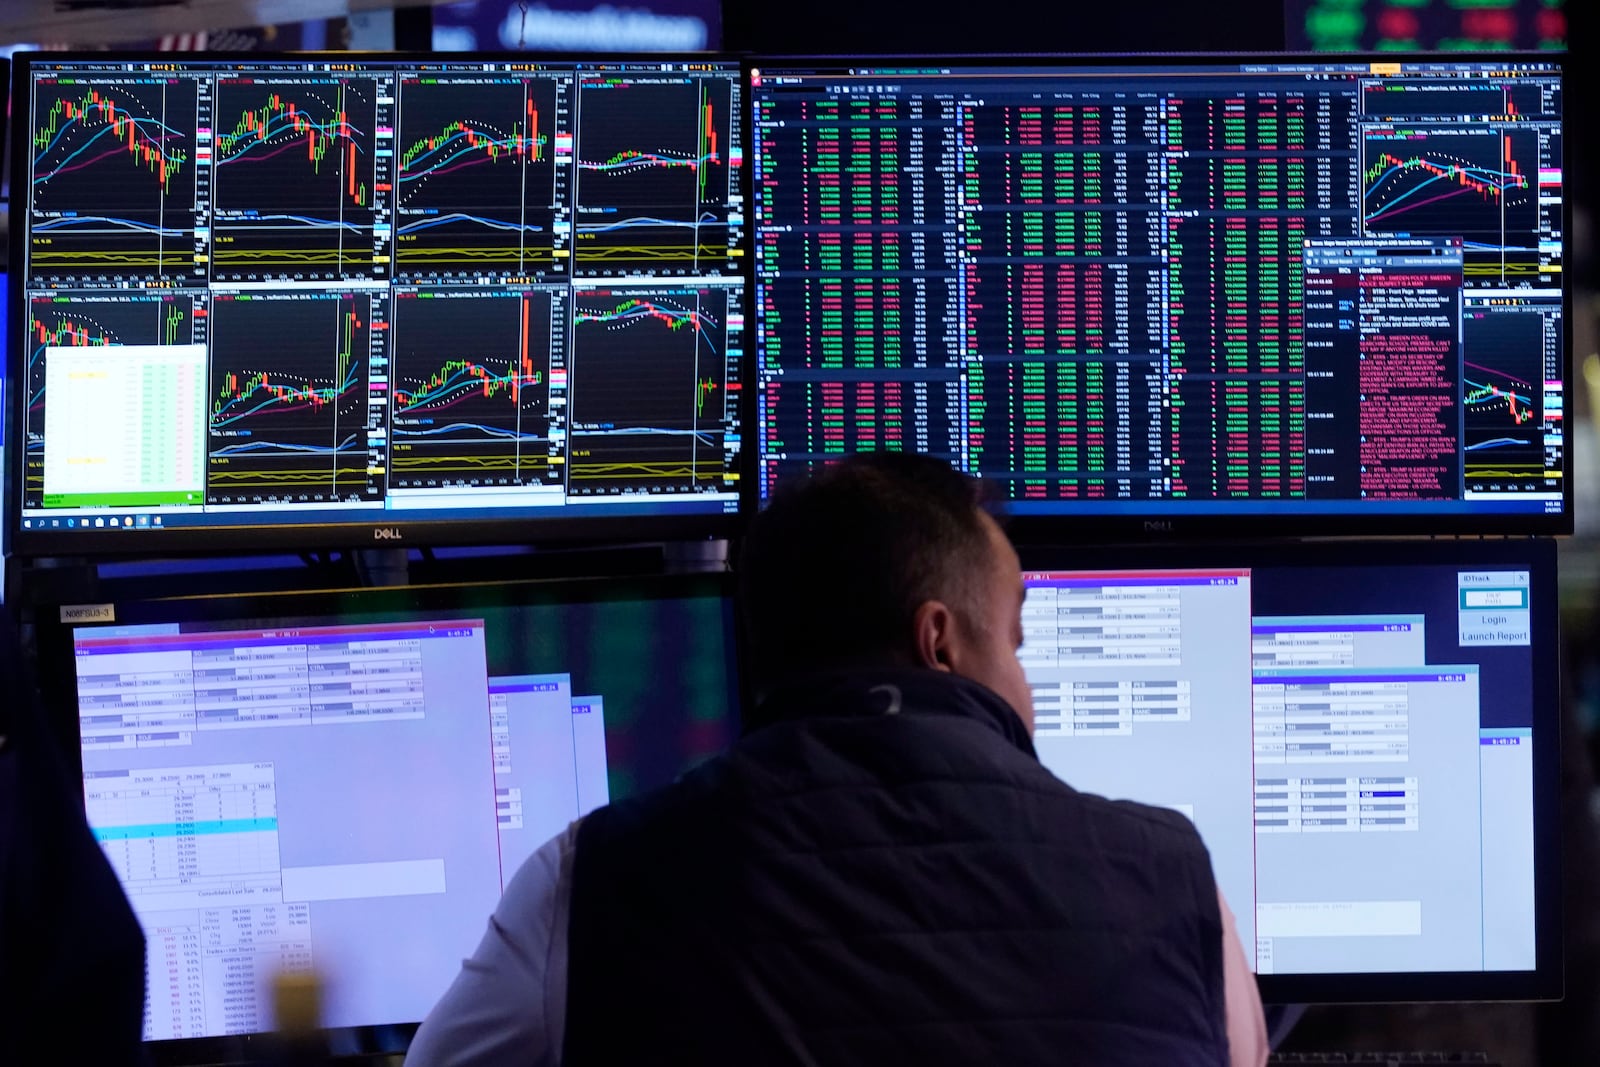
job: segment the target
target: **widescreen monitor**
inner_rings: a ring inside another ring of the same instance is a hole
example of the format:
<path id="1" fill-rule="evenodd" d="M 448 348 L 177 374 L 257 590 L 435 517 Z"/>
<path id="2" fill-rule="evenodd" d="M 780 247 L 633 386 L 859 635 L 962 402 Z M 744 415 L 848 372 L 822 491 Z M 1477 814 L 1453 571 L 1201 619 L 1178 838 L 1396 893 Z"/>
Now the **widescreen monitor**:
<path id="1" fill-rule="evenodd" d="M 899 59 L 753 60 L 754 341 L 760 488 L 847 452 L 885 447 L 937 454 L 992 482 L 1022 540 L 1279 533 L 1571 532 L 1571 489 L 1564 428 L 1570 363 L 1568 202 L 1563 167 L 1563 79 L 1559 56 L 1481 59 Z"/>
<path id="2" fill-rule="evenodd" d="M 186 1043 L 261 1032 L 272 1022 L 263 984 L 278 968 L 312 963 L 332 981 L 326 1020 L 362 1048 L 401 1044 L 469 950 L 506 879 L 537 845 L 593 805 L 663 784 L 734 738 L 740 699 L 733 615 L 723 575 L 622 582 L 520 584 L 114 605 L 113 621 L 48 628 L 40 642 L 71 683 L 90 819 L 153 938 L 149 1035 L 169 1063 L 250 1048 Z M 1554 546 L 1531 542 L 1121 549 L 1026 557 L 1023 663 L 1032 687 L 1040 761 L 1076 788 L 1177 809 L 1199 827 L 1268 1002 L 1538 998 L 1560 991 Z M 274 931 L 251 948 L 187 939 L 212 902 L 182 897 L 218 886 L 232 918 Z M 403 946 L 375 940 L 374 916 L 432 932 Z"/>
<path id="3" fill-rule="evenodd" d="M 1075 788 L 1178 809 L 1197 824 L 1268 1003 L 1550 998 L 1560 995 L 1558 632 L 1553 543 L 1532 541 L 1316 545 L 1025 555 L 1024 667 L 1034 693 L 1037 750 L 1043 763 Z"/>
<path id="4" fill-rule="evenodd" d="M 114 605 L 115 622 L 53 629 L 42 639 L 66 675 L 78 729 L 87 815 L 147 934 L 146 1038 L 158 1063 L 216 1062 L 262 1054 L 249 1038 L 274 1029 L 270 982 L 276 974 L 313 969 L 326 983 L 323 1023 L 336 1031 L 334 1050 L 398 1052 L 475 947 L 507 881 L 538 847 L 588 810 L 669 781 L 732 740 L 740 701 L 728 576 L 687 576 L 188 599 Z"/>
<path id="5" fill-rule="evenodd" d="M 12 301 L 17 313 L 7 338 L 16 382 L 12 502 L 19 552 L 55 554 L 414 542 L 718 536 L 735 527 L 740 496 L 745 251 L 743 93 L 738 64 L 712 57 L 464 60 L 348 54 L 273 58 L 32 54 L 18 60 Z"/>

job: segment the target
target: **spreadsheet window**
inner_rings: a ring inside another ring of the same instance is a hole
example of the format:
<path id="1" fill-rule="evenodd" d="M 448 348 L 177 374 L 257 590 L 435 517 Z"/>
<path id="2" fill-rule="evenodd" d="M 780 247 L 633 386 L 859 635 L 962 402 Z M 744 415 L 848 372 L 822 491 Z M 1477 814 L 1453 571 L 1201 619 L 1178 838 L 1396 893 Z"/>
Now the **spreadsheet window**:
<path id="1" fill-rule="evenodd" d="M 1209 848 L 1219 887 L 1232 905 L 1260 975 L 1525 970 L 1534 968 L 1532 729 L 1501 724 L 1531 714 L 1504 697 L 1520 685 L 1525 706 L 1530 601 L 1528 572 L 1434 567 L 1425 584 L 1402 572 L 1256 569 L 1026 572 L 1021 659 L 1032 690 L 1040 761 L 1076 788 L 1179 810 L 1194 822 Z M 1337 609 L 1341 599 L 1369 597 L 1371 590 L 1403 610 L 1357 613 Z M 1263 602 L 1297 607 L 1295 614 L 1257 611 Z"/>
<path id="2" fill-rule="evenodd" d="M 502 888 L 482 621 L 468 620 L 193 633 L 79 634 L 76 644 L 86 812 L 148 935 L 146 1037 L 159 1040 L 272 1030 L 269 983 L 280 972 L 315 968 L 328 980 L 327 1022 L 338 1027 L 421 1019 L 472 947 Z"/>

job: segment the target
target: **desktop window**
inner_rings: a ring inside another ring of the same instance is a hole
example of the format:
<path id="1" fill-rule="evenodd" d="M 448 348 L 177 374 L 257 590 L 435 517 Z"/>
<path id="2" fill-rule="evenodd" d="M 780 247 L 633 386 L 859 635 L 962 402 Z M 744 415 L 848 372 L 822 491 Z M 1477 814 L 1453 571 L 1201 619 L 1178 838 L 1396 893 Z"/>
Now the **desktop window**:
<path id="1" fill-rule="evenodd" d="M 1548 709 L 1535 704 L 1535 612 L 1533 568 L 1503 560 L 1334 566 L 1280 559 L 1245 567 L 1028 572 L 1022 659 L 1034 691 L 1039 758 L 1066 781 L 1090 792 L 1162 805 L 1185 813 L 1201 832 L 1259 975 L 1533 971 L 1536 965 L 1534 747 L 1557 744 Z"/>
<path id="2" fill-rule="evenodd" d="M 716 584 L 701 582 L 662 596 L 630 589 L 527 593 L 453 591 L 431 605 L 374 591 L 297 607 L 240 618 L 211 617 L 179 604 L 144 606 L 169 621 L 76 629 L 73 639 L 85 801 L 91 827 L 118 875 L 148 936 L 146 1039 L 164 1041 L 259 1033 L 273 1029 L 269 983 L 276 974 L 314 969 L 327 983 L 324 1023 L 339 1030 L 418 1023 L 476 945 L 505 885 L 535 849 L 585 813 L 615 798 L 666 783 L 731 740 L 736 723 L 736 681 L 730 660 L 731 608 Z"/>

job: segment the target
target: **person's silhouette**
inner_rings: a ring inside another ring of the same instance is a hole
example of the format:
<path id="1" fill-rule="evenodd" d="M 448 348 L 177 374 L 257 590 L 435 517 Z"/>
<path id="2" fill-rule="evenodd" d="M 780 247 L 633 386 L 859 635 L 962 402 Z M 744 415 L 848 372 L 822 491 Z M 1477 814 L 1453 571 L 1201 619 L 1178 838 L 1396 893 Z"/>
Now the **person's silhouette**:
<path id="1" fill-rule="evenodd" d="M 10 618 L 0 615 L 0 762 L 0 1064 L 90 1063 L 107 1067 L 141 1063 L 145 981 L 143 933 L 112 868 L 87 825 L 79 790 L 46 726 L 37 690 Z"/>

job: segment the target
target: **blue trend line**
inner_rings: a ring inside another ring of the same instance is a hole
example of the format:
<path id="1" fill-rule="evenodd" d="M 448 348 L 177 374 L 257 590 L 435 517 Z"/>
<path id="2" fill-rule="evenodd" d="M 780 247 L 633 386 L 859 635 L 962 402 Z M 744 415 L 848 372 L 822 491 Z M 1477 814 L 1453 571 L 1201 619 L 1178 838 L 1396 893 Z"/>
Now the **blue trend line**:
<path id="1" fill-rule="evenodd" d="M 414 170 L 416 164 L 429 156 L 444 150 L 454 141 L 466 139 L 466 131 L 458 131 L 442 142 L 414 158 L 408 166 L 402 169 L 400 181 L 413 181 L 427 176 L 440 167 L 444 166 L 464 153 L 459 153 L 430 164 L 423 171 L 412 173 L 404 173 L 408 169 Z M 467 151 L 475 151 L 485 144 L 506 149 L 508 153 L 515 151 L 513 147 L 513 137 L 482 140 L 478 146 L 468 146 Z"/>
<path id="2" fill-rule="evenodd" d="M 720 220 L 712 213 L 707 213 L 696 221 L 675 220 L 645 217 L 639 217 L 607 223 L 579 223 L 576 228 L 580 232 L 591 232 L 596 233 L 643 226 L 658 226 L 691 228 L 709 223 L 721 224 Z"/>
<path id="3" fill-rule="evenodd" d="M 94 134 L 78 149 L 70 153 L 51 169 L 49 173 L 33 176 L 32 185 L 48 180 L 61 172 L 70 162 L 93 146 L 96 142 L 107 134 L 113 132 L 112 126 L 108 124 L 105 128 Z M 159 142 L 152 138 L 158 145 L 164 159 L 170 161 L 171 157 L 163 147 L 159 147 Z M 127 120 L 137 125 L 142 121 L 128 114 Z M 45 153 L 41 153 L 35 157 L 35 166 Z M 62 132 L 67 128 L 63 125 Z M 155 120 L 142 120 L 153 122 Z M 161 123 L 155 123 L 158 127 Z"/>
<path id="4" fill-rule="evenodd" d="M 432 217 L 403 225 L 398 228 L 397 232 L 402 234 L 418 232 L 455 221 L 462 221 L 480 224 L 495 229 L 526 232 L 542 232 L 543 228 L 532 224 L 521 224 L 471 215 L 459 212 L 455 212 L 447 215 Z"/>
<path id="5" fill-rule="evenodd" d="M 587 318 L 575 318 L 576 323 L 590 321 L 603 323 L 610 322 L 629 323 L 636 320 L 661 317 L 662 312 L 660 308 L 647 304 L 634 307 L 620 314 L 608 312 L 601 313 L 585 312 L 579 308 L 579 316 L 587 314 Z M 678 319 L 683 322 L 695 324 L 697 317 L 715 325 L 714 320 L 702 313 L 698 314 L 679 308 L 674 310 Z M 720 349 L 704 327 L 700 326 L 696 331 L 703 339 L 712 352 L 720 354 Z"/>
<path id="6" fill-rule="evenodd" d="M 35 232 L 43 232 L 74 227 L 86 224 L 104 223 L 116 228 L 127 228 L 167 237 L 179 237 L 188 235 L 191 231 L 186 229 L 165 227 L 140 221 L 98 216 L 74 216 L 47 220 L 32 227 Z"/>
<path id="7" fill-rule="evenodd" d="M 129 111 L 113 105 L 113 111 L 125 117 L 137 126 L 144 124 L 150 124 L 167 134 L 174 136 L 180 136 L 179 131 L 162 123 L 154 118 L 140 118 L 135 116 Z M 48 154 L 65 135 L 69 129 L 80 122 L 79 117 L 74 116 L 61 125 L 52 141 L 35 155 L 35 161 Z M 106 128 L 95 135 L 87 144 L 92 144 L 94 140 L 111 130 L 109 123 Z"/>
<path id="8" fill-rule="evenodd" d="M 217 219 L 218 224 L 222 226 L 240 228 L 259 222 L 281 221 L 304 225 L 313 228 L 340 228 L 359 232 L 368 231 L 371 227 L 334 219 L 323 219 L 306 216 L 276 213 L 272 214 L 250 216 L 233 219 Z"/>
<path id="9" fill-rule="evenodd" d="M 334 446 L 265 441 L 242 442 L 238 444 L 224 446 L 209 453 L 212 457 L 252 453 L 266 453 L 271 452 L 337 455 L 344 452 L 361 450 L 357 445 L 357 433 L 351 433 Z"/>
<path id="10" fill-rule="evenodd" d="M 543 441 L 548 439 L 535 433 L 518 433 L 512 430 L 478 424 L 459 422 L 444 426 L 425 429 L 413 429 L 396 427 L 394 431 L 396 436 L 419 437 L 430 437 L 460 431 L 480 431 L 489 435 L 510 440 Z"/>
<path id="11" fill-rule="evenodd" d="M 238 139 L 247 142 L 244 148 L 225 156 L 219 155 L 216 162 L 219 164 L 236 161 L 243 157 L 254 147 L 271 144 L 271 139 L 281 133 L 288 132 L 297 134 L 289 120 L 285 119 L 278 122 L 279 129 L 274 129 L 271 123 L 264 127 L 263 135 L 250 134 L 242 135 Z M 342 134 L 328 131 L 337 129 L 339 124 L 331 120 L 326 123 L 318 123 L 305 119 L 306 125 L 332 141 L 347 139 L 354 143 L 359 154 L 366 155 L 365 151 L 354 135 L 366 135 L 354 123 L 345 123 L 352 133 L 352 137 L 344 138 Z"/>
<path id="12" fill-rule="evenodd" d="M 1448 174 L 1437 175 L 1424 181 L 1387 203 L 1377 211 L 1363 217 L 1365 221 L 1371 221 L 1381 215 L 1392 210 L 1395 206 L 1434 183 L 1452 177 Z M 1389 176 L 1402 169 L 1398 167 L 1392 167 L 1369 186 L 1367 195 L 1371 196 Z M 1487 176 L 1509 177 L 1509 172 L 1493 172 L 1477 168 L 1461 168 L 1462 173 Z M 1497 183 L 1485 177 L 1502 195 L 1507 189 L 1523 187 L 1521 185 Z"/>
<path id="13" fill-rule="evenodd" d="M 595 430 L 589 429 L 572 431 L 574 436 L 646 436 L 653 435 L 676 436 L 690 436 L 700 438 L 708 443 L 714 443 L 710 440 L 724 431 L 703 428 L 699 429 L 666 428 L 652 427 L 626 427 Z"/>
<path id="14" fill-rule="evenodd" d="M 227 404 L 212 417 L 212 428 L 218 428 L 229 425 L 267 408 L 282 403 L 280 399 L 275 397 L 267 400 L 245 411 L 224 417 L 229 407 L 245 398 L 231 398 Z M 357 381 L 356 371 L 358 364 L 352 359 L 345 382 L 338 388 L 336 399 L 332 402 L 337 402 L 337 397 L 342 397 Z"/>
<path id="15" fill-rule="evenodd" d="M 1527 440 L 1502 437 L 1467 446 L 1464 451 L 1474 451 L 1499 447 L 1516 446 L 1527 446 L 1533 443 Z"/>
<path id="16" fill-rule="evenodd" d="M 1493 395 L 1483 397 L 1468 403 L 1491 403 L 1503 397 L 1511 397 L 1527 406 L 1532 407 L 1532 398 L 1508 389 L 1500 389 Z M 1497 387 L 1463 378 L 1464 384 L 1479 389 L 1494 389 Z"/>
<path id="17" fill-rule="evenodd" d="M 596 162 L 579 161 L 580 169 L 608 172 L 621 171 L 653 166 L 685 166 L 697 168 L 719 157 L 711 154 L 703 154 L 688 158 L 681 158 L 655 153 L 642 153 L 616 162 Z"/>

